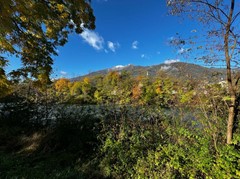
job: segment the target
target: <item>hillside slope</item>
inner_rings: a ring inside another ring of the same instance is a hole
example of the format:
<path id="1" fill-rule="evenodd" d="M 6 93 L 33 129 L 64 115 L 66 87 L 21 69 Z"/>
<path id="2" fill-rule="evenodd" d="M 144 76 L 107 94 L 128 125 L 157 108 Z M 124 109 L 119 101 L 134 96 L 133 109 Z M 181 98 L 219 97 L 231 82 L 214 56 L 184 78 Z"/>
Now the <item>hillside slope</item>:
<path id="1" fill-rule="evenodd" d="M 93 78 L 91 77 L 99 76 L 103 76 L 107 74 L 108 72 L 113 71 L 123 72 L 124 71 L 134 76 L 145 76 L 154 77 L 164 72 L 168 75 L 178 78 L 183 78 L 198 79 L 211 81 L 214 80 L 222 81 L 225 77 L 225 70 L 221 68 L 208 68 L 198 65 L 189 63 L 179 62 L 175 62 L 177 63 L 166 64 L 162 64 L 150 66 L 133 66 L 135 65 L 120 66 L 120 65 L 109 69 L 105 69 L 94 72 L 88 74 L 83 76 L 79 76 L 71 79 L 71 81 L 78 81 L 86 77 Z"/>

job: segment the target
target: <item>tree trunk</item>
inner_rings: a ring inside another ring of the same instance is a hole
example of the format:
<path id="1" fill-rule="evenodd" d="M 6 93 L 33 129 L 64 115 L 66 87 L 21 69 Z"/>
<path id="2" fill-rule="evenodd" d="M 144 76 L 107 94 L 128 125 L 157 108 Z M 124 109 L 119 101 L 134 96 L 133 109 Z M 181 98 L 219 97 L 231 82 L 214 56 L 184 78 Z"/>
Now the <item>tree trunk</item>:
<path id="1" fill-rule="evenodd" d="M 234 121 L 236 114 L 236 99 L 234 95 L 231 99 L 231 104 L 228 111 L 228 115 L 227 130 L 227 144 L 231 144 L 233 136 L 233 129 Z"/>
<path id="2" fill-rule="evenodd" d="M 235 0 L 231 0 L 231 4 L 227 23 L 225 27 L 226 32 L 224 36 L 224 46 L 226 65 L 227 79 L 228 89 L 231 99 L 228 112 L 227 132 L 227 144 L 231 144 L 233 135 L 233 128 L 234 120 L 236 116 L 236 110 L 237 106 L 236 105 L 236 85 L 234 82 L 233 75 L 232 77 L 231 62 L 231 58 L 229 50 L 229 37 L 231 30 L 232 19 L 235 5 Z"/>

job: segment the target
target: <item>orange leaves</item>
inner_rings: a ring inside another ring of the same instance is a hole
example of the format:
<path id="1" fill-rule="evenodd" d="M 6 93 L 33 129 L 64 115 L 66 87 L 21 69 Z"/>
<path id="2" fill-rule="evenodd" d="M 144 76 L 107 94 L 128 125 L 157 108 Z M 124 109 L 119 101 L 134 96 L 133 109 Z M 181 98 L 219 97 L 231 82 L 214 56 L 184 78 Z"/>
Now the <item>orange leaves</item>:
<path id="1" fill-rule="evenodd" d="M 142 93 L 141 87 L 138 85 L 134 87 L 133 86 L 132 93 L 132 98 L 135 99 L 139 99 Z"/>
<path id="2" fill-rule="evenodd" d="M 157 94 L 161 94 L 162 92 L 162 91 L 160 86 L 158 86 L 155 91 Z"/>

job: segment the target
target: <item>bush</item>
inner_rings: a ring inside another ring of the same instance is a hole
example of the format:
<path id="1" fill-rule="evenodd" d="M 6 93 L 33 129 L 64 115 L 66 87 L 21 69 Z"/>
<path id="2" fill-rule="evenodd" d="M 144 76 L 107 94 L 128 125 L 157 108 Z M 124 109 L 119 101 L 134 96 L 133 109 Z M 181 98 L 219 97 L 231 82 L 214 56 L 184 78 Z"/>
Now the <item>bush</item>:
<path id="1" fill-rule="evenodd" d="M 166 115 L 160 112 L 158 117 L 154 116 L 153 120 L 143 120 L 133 119 L 126 115 L 119 116 L 117 120 L 112 119 L 107 122 L 105 121 L 101 136 L 103 142 L 101 148 L 102 159 L 100 157 L 100 167 L 105 177 L 115 178 L 239 178 L 240 172 L 240 160 L 239 141 L 237 138 L 234 145 L 225 145 L 221 140 L 216 144 L 212 135 L 202 130 L 202 126 L 196 120 L 190 121 L 182 120 L 181 117 Z M 224 131 L 218 131 L 219 135 Z"/>

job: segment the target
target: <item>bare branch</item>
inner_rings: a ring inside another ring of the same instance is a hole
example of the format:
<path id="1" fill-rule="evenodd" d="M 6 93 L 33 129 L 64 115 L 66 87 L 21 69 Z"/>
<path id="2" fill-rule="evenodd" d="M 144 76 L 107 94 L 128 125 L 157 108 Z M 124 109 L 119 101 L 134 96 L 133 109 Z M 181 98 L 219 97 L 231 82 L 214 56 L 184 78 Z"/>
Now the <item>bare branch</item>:
<path id="1" fill-rule="evenodd" d="M 225 26 L 226 25 L 218 16 L 217 18 L 213 12 L 209 13 L 206 13 L 210 16 L 222 25 Z"/>
<path id="2" fill-rule="evenodd" d="M 240 10 L 233 18 L 231 25 L 232 25 L 237 18 L 240 14 Z"/>
<path id="3" fill-rule="evenodd" d="M 222 9 L 211 4 L 211 3 L 200 0 L 192 0 L 193 3 L 200 3 L 208 6 L 209 7 L 210 7 L 221 12 L 223 16 L 224 15 L 227 19 L 228 17 L 228 16 Z"/>

